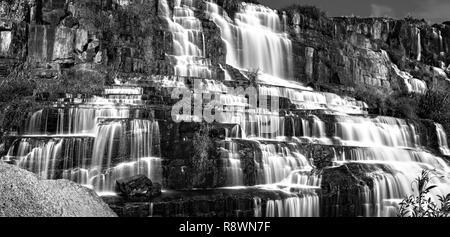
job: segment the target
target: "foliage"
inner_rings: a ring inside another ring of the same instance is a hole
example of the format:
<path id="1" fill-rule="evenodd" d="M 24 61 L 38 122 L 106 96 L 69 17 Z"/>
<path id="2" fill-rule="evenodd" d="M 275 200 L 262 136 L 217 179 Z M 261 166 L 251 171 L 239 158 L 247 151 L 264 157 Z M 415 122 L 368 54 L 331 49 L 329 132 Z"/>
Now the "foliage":
<path id="1" fill-rule="evenodd" d="M 214 181 L 209 179 L 214 176 L 214 169 L 215 165 L 211 155 L 214 149 L 214 144 L 210 136 L 211 128 L 209 124 L 202 124 L 199 130 L 195 134 L 193 140 L 193 147 L 194 153 L 191 160 L 191 165 L 193 169 L 193 183 L 198 187 L 208 187 L 209 182 Z"/>
<path id="2" fill-rule="evenodd" d="M 450 108 L 450 93 L 445 91 L 441 91 L 430 89 L 424 94 L 418 97 L 418 110 L 417 112 L 420 117 L 434 120 L 434 121 L 447 123 L 449 122 Z"/>
<path id="3" fill-rule="evenodd" d="M 252 70 L 248 70 L 248 73 L 247 71 L 246 75 L 248 78 L 250 82 L 250 86 L 252 86 L 256 88 L 257 88 L 258 82 L 257 84 L 259 73 L 260 73 L 260 69 L 250 69 Z"/>
<path id="4" fill-rule="evenodd" d="M 326 18 L 326 13 L 314 6 L 310 5 L 302 5 L 294 4 L 283 9 L 281 10 L 286 11 L 291 13 L 296 13 L 296 12 L 313 19 L 316 20 L 318 20 L 322 18 Z"/>
<path id="5" fill-rule="evenodd" d="M 28 113 L 34 110 L 37 105 L 35 102 L 33 97 L 37 82 L 31 77 L 28 69 L 28 65 L 25 63 L 18 66 L 4 79 L 0 83 L 0 124 L 0 131 L 7 131 L 21 126 L 21 122 L 20 118 L 24 118 Z"/>
<path id="6" fill-rule="evenodd" d="M 382 91 L 376 90 L 363 86 L 356 86 L 354 91 L 349 95 L 358 100 L 366 102 L 370 108 L 376 108 L 376 114 L 381 115 L 392 116 L 407 119 L 428 119 L 442 124 L 447 131 L 450 131 L 450 93 L 446 91 L 440 91 L 430 87 L 425 94 L 416 94 L 394 93 L 389 94 Z"/>
<path id="7" fill-rule="evenodd" d="M 28 67 L 25 63 L 16 67 L 5 79 L 0 81 L 0 102 L 8 102 L 12 101 L 16 99 L 25 97 L 32 96 L 36 87 L 36 83 L 32 77 L 31 79 L 27 69 Z"/>
<path id="8" fill-rule="evenodd" d="M 429 195 L 431 190 L 437 187 L 436 185 L 429 185 L 430 179 L 431 179 L 429 170 L 423 170 L 420 176 L 412 183 L 417 185 L 416 187 L 420 195 L 416 196 L 412 195 L 404 199 L 400 204 L 398 215 L 400 217 L 450 217 L 450 194 L 443 196 L 438 196 L 439 201 L 442 202 L 440 206 L 433 202 Z"/>

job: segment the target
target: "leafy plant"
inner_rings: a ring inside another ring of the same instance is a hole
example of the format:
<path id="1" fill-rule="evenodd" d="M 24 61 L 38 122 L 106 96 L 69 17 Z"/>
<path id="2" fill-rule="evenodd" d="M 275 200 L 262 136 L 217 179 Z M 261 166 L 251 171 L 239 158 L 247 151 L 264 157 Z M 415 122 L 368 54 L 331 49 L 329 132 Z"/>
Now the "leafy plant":
<path id="1" fill-rule="evenodd" d="M 211 177 L 214 177 L 214 161 L 211 156 L 211 154 L 214 149 L 214 145 L 212 140 L 210 136 L 211 127 L 207 124 L 202 124 L 199 130 L 194 134 L 193 143 L 193 155 L 191 161 L 191 166 L 193 170 L 193 183 L 195 183 L 197 187 L 202 188 L 208 187 L 208 184 L 212 182 Z"/>
<path id="2" fill-rule="evenodd" d="M 430 196 L 430 191 L 438 186 L 434 185 L 429 185 L 430 179 L 430 170 L 423 170 L 420 176 L 412 183 L 416 185 L 417 190 L 419 191 L 419 195 L 417 196 L 412 195 L 404 199 L 400 204 L 398 215 L 400 217 L 450 217 L 450 194 L 443 196 L 438 195 L 438 198 L 441 203 L 440 206 L 434 202 Z"/>

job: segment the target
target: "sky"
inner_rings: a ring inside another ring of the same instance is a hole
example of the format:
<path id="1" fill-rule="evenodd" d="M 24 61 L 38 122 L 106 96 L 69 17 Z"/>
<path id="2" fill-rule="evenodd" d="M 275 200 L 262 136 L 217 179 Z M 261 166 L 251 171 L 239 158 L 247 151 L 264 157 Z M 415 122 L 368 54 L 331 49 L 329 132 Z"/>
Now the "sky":
<path id="1" fill-rule="evenodd" d="M 264 4 L 277 9 L 288 6 L 292 4 L 309 5 L 313 5 L 318 7 L 327 13 L 328 16 L 349 16 L 353 15 L 363 17 L 375 17 L 386 16 L 396 18 L 403 18 L 409 15 L 415 17 L 413 18 L 425 19 L 433 23 L 440 23 L 446 21 L 450 21 L 450 0 L 260 0 L 258 1 Z"/>

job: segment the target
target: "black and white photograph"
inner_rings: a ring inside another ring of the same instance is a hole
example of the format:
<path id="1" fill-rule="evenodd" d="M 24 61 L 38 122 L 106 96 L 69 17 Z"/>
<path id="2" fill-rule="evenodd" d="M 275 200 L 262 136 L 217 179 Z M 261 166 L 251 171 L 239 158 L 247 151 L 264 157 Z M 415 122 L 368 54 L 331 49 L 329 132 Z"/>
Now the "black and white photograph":
<path id="1" fill-rule="evenodd" d="M 148 228 L 159 228 L 151 220 L 173 223 L 172 233 L 195 232 L 210 235 L 220 232 L 277 232 L 278 218 L 293 224 L 332 217 L 336 220 L 352 217 L 358 220 L 375 219 L 415 220 L 424 217 L 450 217 L 450 150 L 448 142 L 450 131 L 450 0 L 95 0 L 0 0 L 0 217 L 131 217 L 148 221 Z M 207 223 L 221 219 L 220 225 Z"/>

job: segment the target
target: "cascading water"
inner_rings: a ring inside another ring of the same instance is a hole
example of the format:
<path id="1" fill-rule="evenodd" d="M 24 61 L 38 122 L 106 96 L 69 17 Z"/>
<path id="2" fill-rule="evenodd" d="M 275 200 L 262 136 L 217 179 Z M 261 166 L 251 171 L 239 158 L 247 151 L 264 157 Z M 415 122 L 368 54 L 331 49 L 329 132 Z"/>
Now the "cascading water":
<path id="1" fill-rule="evenodd" d="M 419 136 L 416 132 L 414 125 L 406 123 L 406 121 L 399 119 L 387 117 L 378 117 L 371 119 L 370 118 L 358 117 L 338 116 L 336 126 L 336 138 L 342 141 L 343 144 L 348 145 L 364 147 L 377 146 L 404 147 L 415 148 L 419 146 Z"/>
<path id="2" fill-rule="evenodd" d="M 416 28 L 416 32 L 417 42 L 416 46 L 417 52 L 417 56 L 416 60 L 419 61 L 421 61 L 422 57 L 422 53 L 421 36 L 420 29 Z"/>
<path id="3" fill-rule="evenodd" d="M 144 116 L 138 109 L 134 109 L 128 104 L 117 104 L 116 98 L 98 98 L 78 105 L 72 105 L 68 108 L 64 107 L 52 108 L 38 111 L 31 116 L 23 138 L 17 139 L 9 150 L 8 155 L 2 159 L 14 163 L 39 175 L 43 178 L 65 178 L 90 187 L 99 192 L 114 192 L 115 180 L 140 174 L 144 174 L 155 182 L 161 182 L 161 168 L 159 132 L 159 126 L 157 121 L 137 118 Z M 139 93 L 134 89 L 125 88 L 121 91 L 117 89 L 106 91 L 106 94 L 117 93 L 125 95 L 130 93 L 134 96 Z M 46 124 L 57 124 L 52 128 Z"/>
<path id="4" fill-rule="evenodd" d="M 406 87 L 406 91 L 409 93 L 414 93 L 423 94 L 428 90 L 426 82 L 415 78 L 409 73 L 404 71 L 402 71 L 394 64 L 393 63 L 392 67 L 397 75 L 402 78 L 404 83 Z"/>
<path id="5" fill-rule="evenodd" d="M 17 159 L 16 164 L 20 167 L 34 172 L 40 177 L 44 179 L 50 179 L 55 177 L 56 165 L 57 159 L 61 157 L 62 153 L 62 143 L 65 142 L 61 139 L 57 140 L 52 139 L 48 141 L 35 141 L 29 138 L 24 138 L 17 141 L 17 149 L 15 146 L 11 147 L 7 155 L 8 159 L 14 158 Z"/>
<path id="6" fill-rule="evenodd" d="M 387 117 L 365 117 L 367 105 L 354 99 L 330 93 L 318 92 L 289 80 L 293 78 L 292 44 L 285 32 L 287 28 L 287 16 L 260 5 L 245 3 L 240 4 L 233 20 L 214 2 L 205 2 L 207 16 L 220 28 L 222 40 L 226 46 L 226 64 L 242 71 L 260 70 L 257 92 L 261 104 L 261 96 L 265 96 L 271 101 L 287 103 L 281 110 L 276 108 L 254 108 L 244 94 L 230 94 L 226 83 L 213 80 L 210 61 L 207 57 L 205 37 L 200 20 L 196 17 L 199 13 L 198 2 L 186 0 L 176 0 L 171 8 L 166 0 L 159 0 L 159 16 L 166 20 L 169 32 L 173 35 L 173 51 L 166 54 L 173 62 L 175 77 L 171 78 L 163 76 L 151 82 L 157 82 L 164 88 L 189 88 L 189 77 L 199 81 L 202 95 L 211 94 L 217 103 L 208 105 L 226 112 L 218 123 L 237 125 L 227 131 L 220 148 L 220 157 L 225 171 L 226 187 L 243 186 L 249 179 L 244 171 L 252 161 L 256 166 L 254 187 L 268 192 L 276 190 L 285 194 L 278 197 L 253 197 L 254 216 L 283 217 L 319 216 L 319 190 L 322 185 L 322 177 L 311 160 L 322 157 L 304 157 L 302 145 L 331 146 L 335 156 L 332 168 L 348 164 L 357 164 L 370 181 L 360 191 L 364 216 L 395 216 L 397 201 L 416 191 L 411 189 L 411 183 L 422 169 L 435 169 L 441 176 L 433 178 L 433 183 L 439 186 L 432 194 L 448 194 L 450 181 L 444 176 L 450 173 L 450 168 L 444 160 L 424 149 L 419 132 L 415 125 L 404 120 Z M 104 97 L 95 97 L 82 103 L 57 104 L 54 108 L 40 110 L 33 114 L 26 125 L 24 135 L 16 140 L 4 160 L 15 163 L 38 174 L 43 178 L 65 178 L 91 187 L 98 192 L 114 192 L 115 180 L 143 173 L 155 182 L 161 182 L 161 171 L 159 123 L 139 109 L 144 103 L 142 99 L 143 89 L 137 86 L 117 85 L 105 89 Z M 414 78 L 393 65 L 396 73 L 403 78 L 408 92 L 423 93 L 428 89 L 425 82 Z M 443 155 L 450 155 L 445 132 L 441 125 L 436 124 L 436 133 L 440 150 Z M 417 44 L 417 60 L 421 60 L 421 32 L 416 28 Z M 246 150 L 240 148 L 241 143 L 252 143 Z M 153 212 L 153 203 L 149 203 L 150 216 Z M 228 73 L 227 82 L 233 80 Z M 202 121 L 197 117 L 190 121 Z M 309 50 L 310 57 L 314 51 Z"/>
<path id="7" fill-rule="evenodd" d="M 302 196 L 294 197 L 289 197 L 285 199 L 281 200 L 267 200 L 266 206 L 265 217 L 319 217 L 319 198 L 316 194 L 312 193 L 313 194 L 307 194 Z"/>
<path id="8" fill-rule="evenodd" d="M 220 27 L 222 39 L 226 45 L 227 52 L 226 61 L 229 65 L 242 70 L 261 70 L 264 74 L 283 79 L 292 78 L 292 70 L 293 66 L 292 55 L 292 43 L 284 32 L 284 28 L 281 20 L 279 14 L 275 11 L 264 6 L 247 3 L 242 3 L 233 21 L 229 18 L 225 11 L 216 4 L 211 2 L 207 2 L 207 12 L 215 23 Z"/>
<path id="9" fill-rule="evenodd" d="M 173 52 L 172 56 L 175 61 L 174 71 L 177 76 L 201 78 L 212 78 L 210 67 L 212 63 L 206 58 L 205 39 L 200 20 L 196 18 L 193 10 L 194 5 L 192 0 L 175 0 L 174 3 L 173 16 L 167 1 L 168 0 L 159 0 L 159 15 L 165 19 L 169 26 L 169 30 L 172 34 L 173 38 Z"/>
<path id="10" fill-rule="evenodd" d="M 442 154 L 448 156 L 450 156 L 450 150 L 448 146 L 447 137 L 443 127 L 441 124 L 436 123 L 435 125 L 436 127 L 436 131 L 438 138 L 439 148 Z"/>
<path id="11" fill-rule="evenodd" d="M 337 117 L 335 138 L 341 141 L 344 151 L 336 159 L 337 164 L 359 163 L 373 184 L 370 188 L 366 187 L 362 193 L 364 201 L 364 216 L 395 216 L 398 204 L 402 199 L 412 194 L 418 190 L 413 190 L 411 184 L 423 169 L 430 170 L 435 170 L 439 177 L 432 179 L 437 188 L 433 191 L 433 195 L 443 195 L 450 190 L 449 180 L 446 174 L 450 173 L 450 168 L 444 160 L 423 149 L 420 143 L 419 135 L 414 126 L 403 120 L 386 117 L 369 118 Z M 441 150 L 445 150 L 445 133 L 436 125 L 438 137 L 442 137 Z"/>

